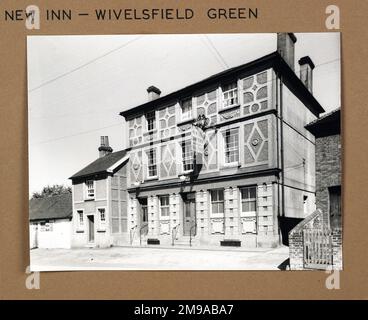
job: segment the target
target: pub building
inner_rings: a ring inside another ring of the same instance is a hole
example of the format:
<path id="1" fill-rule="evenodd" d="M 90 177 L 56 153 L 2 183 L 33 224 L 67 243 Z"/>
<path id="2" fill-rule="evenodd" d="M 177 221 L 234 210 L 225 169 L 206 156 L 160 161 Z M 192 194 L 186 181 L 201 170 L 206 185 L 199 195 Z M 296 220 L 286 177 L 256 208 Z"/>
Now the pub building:
<path id="1" fill-rule="evenodd" d="M 253 61 L 227 70 L 164 96 L 160 96 L 161 92 L 155 85 L 148 88 L 148 102 L 119 113 L 126 119 L 129 157 L 127 164 L 127 232 L 130 244 L 141 244 L 209 246 L 232 245 L 247 247 L 275 247 L 281 244 L 280 218 L 303 219 L 315 210 L 315 137 L 304 127 L 319 117 L 324 110 L 312 93 L 314 64 L 308 55 L 298 60 L 300 72 L 295 73 L 295 47 L 297 40 L 293 33 L 275 33 L 274 51 Z"/>

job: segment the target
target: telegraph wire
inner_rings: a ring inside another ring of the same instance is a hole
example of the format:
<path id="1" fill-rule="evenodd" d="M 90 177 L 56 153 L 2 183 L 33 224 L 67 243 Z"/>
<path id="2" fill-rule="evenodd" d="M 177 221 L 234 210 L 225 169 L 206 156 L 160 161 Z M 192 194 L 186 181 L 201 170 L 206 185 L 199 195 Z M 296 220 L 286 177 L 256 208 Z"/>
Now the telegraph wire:
<path id="1" fill-rule="evenodd" d="M 139 36 L 123 44 L 105 53 L 104 54 L 92 59 L 81 65 L 62 74 L 44 82 L 33 88 L 29 90 L 28 91 L 28 92 L 32 92 L 41 88 L 42 87 L 73 73 L 107 56 L 129 45 L 137 40 L 141 38 L 141 36 Z"/>
<path id="2" fill-rule="evenodd" d="M 141 37 L 136 37 L 138 38 L 133 39 L 125 44 L 113 49 L 101 56 L 97 57 L 74 69 L 57 77 L 46 82 L 30 90 L 31 91 L 36 90 L 41 87 L 59 79 L 84 67 L 122 48 L 126 46 L 139 39 Z M 64 139 L 93 132 L 108 128 L 114 127 L 122 124 L 120 123 L 115 124 L 78 133 L 64 136 L 39 142 L 38 142 L 31 145 L 36 145 L 43 144 Z M 38 119 L 46 119 L 64 117 L 71 115 L 74 113 L 67 113 L 59 116 L 45 117 L 38 117 Z M 340 58 L 332 60 L 316 65 L 315 68 L 328 64 L 341 60 Z M 110 108 L 99 113 L 103 113 L 106 111 L 118 109 L 119 108 Z M 275 79 L 270 79 L 265 83 L 271 83 Z M 86 112 L 78 115 L 92 114 L 90 112 Z M 216 50 L 220 56 L 220 53 Z M 225 61 L 223 62 L 227 65 Z"/>
<path id="3" fill-rule="evenodd" d="M 60 115 L 46 116 L 35 117 L 31 116 L 32 118 L 37 119 L 51 119 L 55 118 L 73 116 L 78 116 L 89 115 L 92 113 L 89 111 L 85 111 L 87 112 L 77 113 L 79 114 L 71 113 L 65 113 Z M 117 108 L 111 108 L 98 112 L 93 113 L 95 114 L 100 114 L 105 112 L 106 111 L 111 111 L 116 110 L 118 111 L 122 109 L 119 107 L 115 107 Z M 317 65 L 316 64 L 315 69 L 321 66 L 341 60 L 339 59 L 335 59 Z M 263 84 L 270 83 L 275 80 L 273 79 L 271 79 L 267 81 Z M 324 73 L 323 76 L 324 76 L 329 73 L 332 73 L 330 72 L 326 73 Z"/>
<path id="4" fill-rule="evenodd" d="M 64 136 L 52 139 L 42 141 L 31 144 L 32 146 L 34 145 L 38 145 L 56 141 L 64 139 L 71 137 L 77 136 L 93 132 L 98 131 L 109 128 L 122 125 L 121 124 L 121 122 L 114 124 L 103 127 L 98 128 L 85 131 L 76 133 L 74 134 Z"/>
<path id="5" fill-rule="evenodd" d="M 216 53 L 216 56 L 214 56 L 219 58 L 216 58 L 220 60 L 220 62 L 226 67 L 223 69 L 229 68 L 229 66 L 226 61 L 221 54 L 217 49 L 211 40 L 207 35 L 203 35 L 203 36 L 207 41 L 208 42 L 203 41 L 208 48 L 207 42 Z M 212 53 L 213 53 L 211 49 L 210 51 Z"/>

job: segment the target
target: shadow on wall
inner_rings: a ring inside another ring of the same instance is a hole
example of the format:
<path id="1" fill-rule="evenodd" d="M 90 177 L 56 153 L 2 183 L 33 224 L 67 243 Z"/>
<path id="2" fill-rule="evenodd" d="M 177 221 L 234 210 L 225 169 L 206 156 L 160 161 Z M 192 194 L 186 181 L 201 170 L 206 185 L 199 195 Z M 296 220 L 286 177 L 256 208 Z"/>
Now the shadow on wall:
<path id="1" fill-rule="evenodd" d="M 301 218 L 279 217 L 278 219 L 279 221 L 279 226 L 281 231 L 282 239 L 282 244 L 286 246 L 289 246 L 289 238 L 288 236 L 290 231 L 298 224 L 304 219 Z"/>

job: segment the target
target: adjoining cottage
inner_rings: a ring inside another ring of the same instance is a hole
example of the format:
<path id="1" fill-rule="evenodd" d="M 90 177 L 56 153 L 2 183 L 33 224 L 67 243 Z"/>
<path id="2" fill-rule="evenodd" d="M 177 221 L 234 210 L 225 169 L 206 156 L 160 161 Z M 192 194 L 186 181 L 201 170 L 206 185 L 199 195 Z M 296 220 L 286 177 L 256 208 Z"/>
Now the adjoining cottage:
<path id="1" fill-rule="evenodd" d="M 73 226 L 72 247 L 79 247 L 88 246 L 95 247 L 106 247 L 129 243 L 129 234 L 127 224 L 126 166 L 128 159 L 128 155 L 125 150 L 114 152 L 110 146 L 107 135 L 101 138 L 101 144 L 98 149 L 99 153 L 99 158 L 91 163 L 71 177 L 72 182 L 73 204 Z"/>
<path id="2" fill-rule="evenodd" d="M 341 120 L 341 110 L 338 108 L 314 121 L 306 126 L 307 130 L 311 132 L 316 137 L 316 207 L 329 215 L 331 228 L 342 228 L 341 205 Z"/>
<path id="3" fill-rule="evenodd" d="M 315 137 L 304 127 L 325 111 L 315 98 L 312 91 L 314 64 L 309 56 L 299 59 L 300 77 L 295 74 L 294 50 L 297 39 L 293 33 L 275 34 L 275 52 L 238 67 L 232 68 L 162 97 L 159 89 L 153 86 L 147 89 L 149 102 L 119 113 L 126 119 L 129 143 L 129 156 L 127 184 L 128 197 L 127 229 L 132 231 L 147 229 L 149 243 L 173 245 L 179 242 L 194 245 L 213 245 L 228 244 L 252 247 L 257 246 L 273 247 L 281 244 L 279 222 L 280 217 L 304 218 L 315 209 Z"/>
<path id="4" fill-rule="evenodd" d="M 305 128 L 309 131 L 316 137 L 316 200 L 317 210 L 297 225 L 290 233 L 290 268 L 293 270 L 312 269 L 323 269 L 332 268 L 338 270 L 342 270 L 342 221 L 341 198 L 341 114 L 340 108 L 331 112 L 308 124 Z"/>
<path id="5" fill-rule="evenodd" d="M 29 203 L 29 214 L 30 226 L 29 230 L 30 234 L 30 248 L 71 248 L 72 218 L 72 194 L 69 193 L 41 198 L 32 198 Z"/>

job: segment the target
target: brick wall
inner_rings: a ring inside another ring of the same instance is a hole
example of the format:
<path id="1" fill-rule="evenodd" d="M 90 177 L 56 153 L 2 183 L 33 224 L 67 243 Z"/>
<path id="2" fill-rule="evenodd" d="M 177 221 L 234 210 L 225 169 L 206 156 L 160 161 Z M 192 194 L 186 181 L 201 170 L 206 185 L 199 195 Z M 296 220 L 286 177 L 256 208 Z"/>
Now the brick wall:
<path id="1" fill-rule="evenodd" d="M 331 136 L 321 137 L 316 139 L 316 207 L 324 212 L 329 212 L 329 200 L 328 187 L 341 185 L 341 135 L 333 135 Z"/>
<path id="2" fill-rule="evenodd" d="M 338 270 L 342 270 L 343 263 L 342 260 L 342 230 L 341 228 L 337 228 L 332 230 L 332 240 L 333 260 L 333 269 Z"/>

